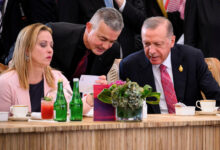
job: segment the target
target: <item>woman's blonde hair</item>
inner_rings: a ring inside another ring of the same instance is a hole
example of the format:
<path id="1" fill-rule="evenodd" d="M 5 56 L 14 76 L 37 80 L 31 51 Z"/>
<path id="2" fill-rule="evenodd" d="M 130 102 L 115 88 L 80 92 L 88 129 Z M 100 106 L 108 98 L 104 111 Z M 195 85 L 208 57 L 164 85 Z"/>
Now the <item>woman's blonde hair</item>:
<path id="1" fill-rule="evenodd" d="M 18 72 L 19 82 L 22 88 L 27 89 L 29 89 L 28 75 L 29 65 L 30 67 L 32 66 L 32 62 L 31 55 L 35 45 L 36 45 L 37 40 L 38 36 L 41 31 L 48 31 L 51 35 L 52 33 L 52 29 L 47 26 L 40 23 L 35 23 L 37 24 L 34 24 L 27 26 L 20 31 L 17 38 L 15 45 L 13 56 L 9 70 L 16 70 L 17 74 Z M 54 77 L 51 71 L 52 70 L 50 66 L 48 66 L 44 68 L 44 75 L 49 86 L 53 88 L 55 87 L 54 78 Z"/>

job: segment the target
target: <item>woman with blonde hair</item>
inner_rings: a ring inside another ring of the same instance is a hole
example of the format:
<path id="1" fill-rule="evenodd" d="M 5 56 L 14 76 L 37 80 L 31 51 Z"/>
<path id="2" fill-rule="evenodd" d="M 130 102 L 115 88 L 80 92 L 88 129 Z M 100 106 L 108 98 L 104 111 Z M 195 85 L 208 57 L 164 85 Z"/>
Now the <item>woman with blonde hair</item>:
<path id="1" fill-rule="evenodd" d="M 28 105 L 29 109 L 29 112 L 40 112 L 41 98 L 47 94 L 50 91 L 56 88 L 58 80 L 62 78 L 64 87 L 70 91 L 71 89 L 69 82 L 59 71 L 55 70 L 50 67 L 50 63 L 52 59 L 53 53 L 53 47 L 52 30 L 48 27 L 40 23 L 36 23 L 28 26 L 21 30 L 17 38 L 14 52 L 11 64 L 8 70 L 1 74 L 0 79 L 0 111 L 9 111 L 11 105 Z"/>

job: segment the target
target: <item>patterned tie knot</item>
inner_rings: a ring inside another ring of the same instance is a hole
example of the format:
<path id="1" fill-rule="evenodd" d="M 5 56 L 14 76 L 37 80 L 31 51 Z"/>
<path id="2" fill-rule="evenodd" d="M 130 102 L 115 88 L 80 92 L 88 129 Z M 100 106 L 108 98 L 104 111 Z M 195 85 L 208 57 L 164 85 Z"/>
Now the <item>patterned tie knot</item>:
<path id="1" fill-rule="evenodd" d="M 88 56 L 91 52 L 92 51 L 87 49 L 85 53 L 84 57 L 88 57 Z"/>
<path id="2" fill-rule="evenodd" d="M 160 67 L 160 71 L 162 72 L 166 71 L 166 67 L 167 68 L 165 65 L 161 64 Z"/>

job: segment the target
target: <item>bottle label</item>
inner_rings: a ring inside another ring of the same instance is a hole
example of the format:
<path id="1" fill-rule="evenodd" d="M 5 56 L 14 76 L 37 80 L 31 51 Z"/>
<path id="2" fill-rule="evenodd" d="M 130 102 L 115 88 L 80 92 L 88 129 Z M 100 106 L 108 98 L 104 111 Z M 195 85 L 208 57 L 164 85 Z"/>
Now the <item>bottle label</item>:
<path id="1" fill-rule="evenodd" d="M 70 110 L 70 120 L 75 121 L 73 120 L 78 120 L 78 121 L 82 120 L 83 115 L 82 117 L 83 112 L 82 105 L 80 104 L 73 104 L 75 105 L 71 105 Z"/>

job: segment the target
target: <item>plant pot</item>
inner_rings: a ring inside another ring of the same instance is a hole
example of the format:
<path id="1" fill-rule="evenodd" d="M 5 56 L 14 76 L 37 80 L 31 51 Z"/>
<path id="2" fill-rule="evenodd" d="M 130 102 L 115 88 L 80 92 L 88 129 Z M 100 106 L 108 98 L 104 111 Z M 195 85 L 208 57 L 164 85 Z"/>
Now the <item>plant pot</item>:
<path id="1" fill-rule="evenodd" d="M 117 107 L 116 110 L 116 117 L 117 121 L 142 121 L 142 111 L 143 107 L 141 107 L 137 109 L 132 110 L 131 108 L 127 107 Z"/>

